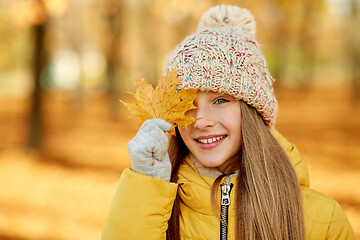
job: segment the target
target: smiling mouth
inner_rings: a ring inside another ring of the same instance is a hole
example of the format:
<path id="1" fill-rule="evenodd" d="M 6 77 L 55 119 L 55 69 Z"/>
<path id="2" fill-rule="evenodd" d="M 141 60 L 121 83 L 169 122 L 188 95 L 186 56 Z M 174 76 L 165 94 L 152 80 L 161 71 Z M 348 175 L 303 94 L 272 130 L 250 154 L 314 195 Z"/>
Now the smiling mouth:
<path id="1" fill-rule="evenodd" d="M 195 141 L 196 141 L 203 144 L 208 144 L 216 142 L 221 140 L 225 138 L 226 136 L 227 138 L 227 135 L 223 135 L 223 136 L 216 137 L 204 139 L 195 139 Z"/>

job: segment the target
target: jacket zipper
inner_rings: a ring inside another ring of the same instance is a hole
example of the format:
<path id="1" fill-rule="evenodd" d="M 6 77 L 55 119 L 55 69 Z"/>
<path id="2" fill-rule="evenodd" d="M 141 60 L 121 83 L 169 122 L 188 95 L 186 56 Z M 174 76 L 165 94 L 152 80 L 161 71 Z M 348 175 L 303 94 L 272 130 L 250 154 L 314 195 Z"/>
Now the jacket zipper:
<path id="1" fill-rule="evenodd" d="M 227 240 L 228 238 L 228 213 L 230 202 L 230 193 L 233 186 L 233 184 L 228 180 L 230 179 L 226 178 L 226 182 L 220 185 L 221 187 L 221 210 L 220 208 L 221 213 L 220 232 L 220 240 Z"/>

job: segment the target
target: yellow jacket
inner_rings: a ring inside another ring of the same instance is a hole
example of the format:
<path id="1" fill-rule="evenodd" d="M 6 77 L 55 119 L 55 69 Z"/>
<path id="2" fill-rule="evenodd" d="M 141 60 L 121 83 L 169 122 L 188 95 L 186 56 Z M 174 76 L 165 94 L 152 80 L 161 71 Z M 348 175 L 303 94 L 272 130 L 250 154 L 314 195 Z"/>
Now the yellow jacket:
<path id="1" fill-rule="evenodd" d="M 170 217 L 173 204 L 177 193 L 181 199 L 180 208 L 181 212 L 180 223 L 180 230 L 181 238 L 185 240 L 206 239 L 206 240 L 219 239 L 220 227 L 219 219 L 213 212 L 210 199 L 210 190 L 215 178 L 200 175 L 189 158 L 185 158 L 179 169 L 179 178 L 177 183 L 168 183 L 158 178 L 153 178 L 133 171 L 129 169 L 124 170 L 117 188 L 110 212 L 102 234 L 102 240 L 139 239 L 166 239 L 167 223 Z M 301 158 L 297 149 L 277 132 L 273 128 L 272 133 L 286 151 L 293 164 L 300 183 L 303 203 L 306 236 L 308 240 L 336 239 L 345 240 L 356 240 L 353 231 L 341 207 L 335 200 L 309 188 L 309 178 L 306 164 Z M 234 239 L 234 231 L 235 217 L 234 204 L 230 204 L 229 211 L 229 228 L 228 239 Z M 235 194 L 230 194 L 230 202 L 234 202 Z M 234 185 L 236 181 L 234 176 L 231 181 Z"/>

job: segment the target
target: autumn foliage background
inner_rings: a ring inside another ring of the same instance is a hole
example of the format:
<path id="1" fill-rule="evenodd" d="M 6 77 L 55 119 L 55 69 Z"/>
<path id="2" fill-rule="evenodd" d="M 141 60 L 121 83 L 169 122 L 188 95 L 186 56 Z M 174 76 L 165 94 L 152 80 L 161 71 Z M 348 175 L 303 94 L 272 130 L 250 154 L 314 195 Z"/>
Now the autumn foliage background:
<path id="1" fill-rule="evenodd" d="M 136 76 L 140 76 L 155 85 L 166 61 L 167 55 L 185 36 L 195 31 L 197 23 L 202 13 L 212 6 L 220 3 L 235 4 L 247 8 L 254 14 L 257 21 L 257 36 L 276 82 L 275 89 L 279 103 L 278 130 L 297 146 L 308 164 L 312 187 L 338 200 L 345 211 L 355 231 L 360 240 L 360 81 L 360 35 L 358 29 L 360 4 L 358 0 L 254 0 L 250 1 L 180 0 L 26 0 L 0 0 L 0 238 L 5 240 L 46 239 L 62 240 L 99 239 L 117 183 L 123 169 L 130 166 L 127 150 L 127 143 L 136 133 L 139 121 L 128 118 L 128 112 L 118 100 L 129 98 L 125 91 L 134 91 Z"/>

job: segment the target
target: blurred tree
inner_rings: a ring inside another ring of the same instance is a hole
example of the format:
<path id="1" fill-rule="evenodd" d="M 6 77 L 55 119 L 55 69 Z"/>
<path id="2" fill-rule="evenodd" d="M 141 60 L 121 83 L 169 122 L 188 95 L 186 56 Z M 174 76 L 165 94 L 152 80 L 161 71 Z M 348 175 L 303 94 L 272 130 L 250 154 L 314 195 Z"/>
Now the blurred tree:
<path id="1" fill-rule="evenodd" d="M 140 45 L 139 47 L 143 53 L 140 60 L 143 69 L 142 70 L 145 74 L 145 78 L 148 79 L 150 83 L 156 84 L 159 76 L 158 71 L 158 64 L 159 60 L 157 42 L 156 43 L 157 37 L 153 35 L 156 31 L 156 25 L 154 16 L 149 12 L 149 7 L 151 3 L 146 1 L 142 6 L 135 9 L 135 15 L 137 19 L 137 23 L 139 28 L 139 34 L 140 38 L 138 40 Z"/>
<path id="2" fill-rule="evenodd" d="M 187 35 L 191 32 L 190 26 L 195 25 L 193 24 L 191 8 L 193 3 L 190 1 L 172 0 L 170 1 L 153 1 L 153 4 L 158 4 L 158 13 L 153 11 L 152 14 L 145 14 L 148 10 L 147 7 L 141 9 L 141 16 L 147 16 L 146 18 L 142 17 L 141 25 L 143 34 L 142 38 L 143 40 L 144 50 L 147 54 L 147 57 L 145 65 L 147 66 L 146 72 L 150 72 L 150 81 L 155 84 L 158 80 L 160 75 L 159 68 L 162 59 L 161 58 L 159 42 L 164 41 L 173 42 L 173 44 L 178 44 Z M 171 33 L 171 36 L 166 36 L 165 41 L 161 29 L 160 25 L 165 23 L 170 27 L 176 30 Z M 159 22 L 160 18 L 164 22 Z M 166 50 L 170 52 L 170 49 Z M 165 66 L 161 66 L 162 69 Z"/>
<path id="3" fill-rule="evenodd" d="M 290 32 L 288 28 L 289 23 L 292 15 L 290 10 L 293 2 L 287 1 L 279 1 L 278 4 L 274 4 L 273 9 L 277 12 L 279 16 L 276 16 L 276 21 L 274 25 L 276 26 L 276 30 L 277 34 L 273 34 L 274 36 L 274 46 L 275 56 L 273 60 L 275 66 L 271 69 L 276 80 L 277 85 L 283 81 L 282 75 L 289 58 L 288 49 L 290 48 L 288 47 L 290 40 Z"/>
<path id="4" fill-rule="evenodd" d="M 46 31 L 48 24 L 48 18 L 60 16 L 66 12 L 68 4 L 67 0 L 32 0 L 28 1 L 19 1 L 19 3 L 23 5 L 25 10 L 32 17 L 24 20 L 28 21 L 28 25 L 32 27 L 34 33 L 33 58 L 33 75 L 34 87 L 32 97 L 32 102 L 29 121 L 29 134 L 27 143 L 27 147 L 38 150 L 41 146 L 44 128 L 43 126 L 44 120 L 42 99 L 44 91 L 40 83 L 42 73 L 48 61 L 48 54 L 45 48 L 44 43 Z"/>
<path id="5" fill-rule="evenodd" d="M 104 0 L 105 7 L 105 11 L 107 15 L 107 19 L 110 30 L 109 46 L 108 50 L 106 54 L 107 64 L 107 77 L 108 87 L 107 91 L 110 97 L 110 109 L 112 116 L 114 120 L 118 120 L 119 116 L 119 107 L 118 109 L 119 101 L 119 90 L 118 92 L 119 87 L 117 79 L 117 70 L 119 67 L 119 56 L 121 56 L 120 52 L 120 45 L 119 40 L 121 36 L 122 32 L 122 26 L 120 16 L 122 9 L 122 5 L 120 0 Z"/>
<path id="6" fill-rule="evenodd" d="M 302 76 L 302 84 L 300 85 L 307 87 L 312 79 L 313 72 L 313 68 L 315 61 L 315 53 L 316 53 L 314 44 L 315 40 L 314 31 L 313 29 L 316 28 L 317 16 L 315 15 L 319 13 L 317 5 L 322 1 L 304 0 L 306 1 L 302 1 L 303 10 L 302 19 L 298 33 L 299 42 L 299 46 L 302 50 L 304 55 L 301 62 L 303 75 Z"/>
<path id="7" fill-rule="evenodd" d="M 43 69 L 46 63 L 46 53 L 43 46 L 45 32 L 47 23 L 45 15 L 45 7 L 42 1 L 38 0 L 33 2 L 38 10 L 38 21 L 34 23 L 33 27 L 34 37 L 33 70 L 33 74 L 34 88 L 32 96 L 32 106 L 30 111 L 29 126 L 28 147 L 32 149 L 39 149 L 41 145 L 43 130 L 42 107 L 42 102 L 43 90 L 40 84 L 40 76 Z M 30 12 L 33 9 L 29 9 Z"/>
<path id="8" fill-rule="evenodd" d="M 359 70 L 360 62 L 360 41 L 359 28 L 358 24 L 360 19 L 359 9 L 360 5 L 359 1 L 355 0 L 350 1 L 351 8 L 351 12 L 350 23 L 348 28 L 349 34 L 349 40 L 347 45 L 348 47 L 348 52 L 351 59 L 351 75 L 353 94 L 353 98 L 355 102 L 360 102 L 360 68 Z"/>
<path id="9" fill-rule="evenodd" d="M 318 25 L 320 16 L 324 8 L 324 0 L 277 0 L 280 4 L 282 8 L 283 17 L 280 22 L 279 28 L 281 32 L 277 48 L 282 59 L 281 59 L 280 63 L 284 66 L 280 66 L 274 76 L 279 78 L 281 82 L 281 71 L 285 69 L 287 64 L 292 63 L 298 66 L 302 70 L 296 73 L 302 76 L 291 76 L 297 79 L 297 85 L 305 87 L 308 86 L 312 79 L 313 75 L 313 69 L 316 57 L 316 51 L 315 47 L 316 41 L 316 30 L 319 26 Z M 289 51 L 295 51 L 299 53 L 294 54 Z"/>

